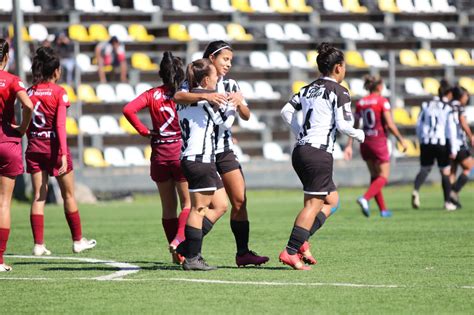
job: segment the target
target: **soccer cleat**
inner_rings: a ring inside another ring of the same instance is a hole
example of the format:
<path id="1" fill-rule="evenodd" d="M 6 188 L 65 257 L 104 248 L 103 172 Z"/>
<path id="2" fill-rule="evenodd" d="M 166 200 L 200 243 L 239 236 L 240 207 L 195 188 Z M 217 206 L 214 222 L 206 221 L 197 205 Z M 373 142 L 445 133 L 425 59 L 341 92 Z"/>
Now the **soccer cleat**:
<path id="1" fill-rule="evenodd" d="M 51 251 L 50 251 L 46 248 L 44 244 L 35 244 L 32 252 L 34 256 L 47 256 L 51 255 Z"/>
<path id="2" fill-rule="evenodd" d="M 457 209 L 456 205 L 451 202 L 447 201 L 449 202 L 445 202 L 445 206 L 444 204 L 445 210 L 449 211 L 453 211 L 457 210 Z"/>
<path id="3" fill-rule="evenodd" d="M 85 239 L 87 238 L 83 238 L 79 241 L 74 241 L 73 244 L 73 252 L 75 253 L 79 253 L 86 250 L 91 249 L 95 247 L 97 243 L 96 240 L 91 239 L 91 240 Z"/>
<path id="4" fill-rule="evenodd" d="M 306 266 L 300 259 L 300 258 L 298 254 L 290 255 L 287 251 L 286 249 L 280 253 L 279 258 L 280 262 L 291 267 L 296 270 L 311 270 L 311 266 Z"/>
<path id="5" fill-rule="evenodd" d="M 458 209 L 462 208 L 462 206 L 459 200 L 459 196 L 457 192 L 451 191 L 449 201 L 455 205 Z"/>
<path id="6" fill-rule="evenodd" d="M 191 258 L 185 258 L 183 265 L 183 269 L 189 271 L 189 270 L 204 271 L 208 271 L 215 270 L 218 268 L 213 266 L 209 266 L 202 256 L 198 255 L 198 256 Z"/>
<path id="7" fill-rule="evenodd" d="M 380 211 L 380 216 L 384 218 L 387 218 L 392 217 L 392 212 L 389 210 L 384 210 Z"/>
<path id="8" fill-rule="evenodd" d="M 182 265 L 183 264 L 185 259 L 184 256 L 181 255 L 175 252 L 170 254 L 172 255 L 172 262 L 176 264 Z"/>
<path id="9" fill-rule="evenodd" d="M 368 201 L 362 196 L 357 199 L 357 203 L 360 205 L 363 215 L 367 217 L 370 217 L 370 210 Z"/>
<path id="10" fill-rule="evenodd" d="M 313 264 L 317 264 L 317 260 L 315 259 L 310 251 L 310 245 L 308 241 L 305 241 L 298 251 L 298 253 L 303 261 L 308 264 L 315 265 Z"/>
<path id="11" fill-rule="evenodd" d="M 0 272 L 7 272 L 12 271 L 12 267 L 8 265 L 4 264 L 0 264 Z"/>
<path id="12" fill-rule="evenodd" d="M 180 243 L 181 243 L 185 240 L 183 238 L 182 240 L 177 237 L 175 237 L 171 242 L 169 245 L 169 249 L 171 253 L 176 252 L 176 250 Z"/>
<path id="13" fill-rule="evenodd" d="M 243 255 L 240 256 L 236 255 L 236 263 L 238 267 L 240 267 L 248 265 L 254 265 L 258 266 L 262 264 L 264 264 L 269 261 L 269 258 L 265 256 L 260 256 L 256 253 L 252 251 L 249 251 Z"/>
<path id="14" fill-rule="evenodd" d="M 419 192 L 415 190 L 412 193 L 412 208 L 415 209 L 419 209 L 420 205 L 420 201 Z"/>

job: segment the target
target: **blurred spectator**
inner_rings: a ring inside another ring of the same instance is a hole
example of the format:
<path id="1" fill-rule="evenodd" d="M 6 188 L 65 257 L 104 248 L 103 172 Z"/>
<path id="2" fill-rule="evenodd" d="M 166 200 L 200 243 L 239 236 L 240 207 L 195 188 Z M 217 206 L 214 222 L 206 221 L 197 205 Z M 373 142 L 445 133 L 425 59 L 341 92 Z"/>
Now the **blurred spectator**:
<path id="1" fill-rule="evenodd" d="M 68 10 L 72 8 L 72 0 L 35 0 L 36 4 L 41 6 L 41 7 L 44 11 L 55 10 L 62 10 L 60 9 Z"/>
<path id="2" fill-rule="evenodd" d="M 113 36 L 108 42 L 102 42 L 97 45 L 95 51 L 98 68 L 99 77 L 101 82 L 105 84 L 106 80 L 105 71 L 104 66 L 111 66 L 114 73 L 116 73 L 118 69 L 120 73 L 120 82 L 127 82 L 127 65 L 126 61 L 125 48 L 119 41 L 117 37 Z"/>
<path id="3" fill-rule="evenodd" d="M 74 79 L 73 74 L 74 76 L 74 71 L 76 63 L 74 53 L 74 45 L 65 33 L 61 32 L 55 37 L 54 47 L 57 53 L 60 58 L 61 63 L 66 73 L 66 81 L 68 85 L 73 85 Z"/>

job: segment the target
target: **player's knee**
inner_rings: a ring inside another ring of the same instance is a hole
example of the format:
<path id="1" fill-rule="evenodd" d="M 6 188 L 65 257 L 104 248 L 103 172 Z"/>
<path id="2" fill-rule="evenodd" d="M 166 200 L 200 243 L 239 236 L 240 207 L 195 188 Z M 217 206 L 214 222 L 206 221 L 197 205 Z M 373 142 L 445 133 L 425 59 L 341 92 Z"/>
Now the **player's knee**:
<path id="1" fill-rule="evenodd" d="M 195 208 L 196 213 L 200 216 L 203 217 L 205 216 L 208 210 L 208 207 L 197 207 L 199 208 Z"/>
<path id="2" fill-rule="evenodd" d="M 238 211 L 245 210 L 246 208 L 246 197 L 244 196 L 240 196 L 236 198 L 232 198 L 232 210 L 234 211 Z"/>
<path id="3" fill-rule="evenodd" d="M 432 166 L 422 166 L 421 169 L 422 172 L 425 173 L 430 173 L 432 169 Z"/>

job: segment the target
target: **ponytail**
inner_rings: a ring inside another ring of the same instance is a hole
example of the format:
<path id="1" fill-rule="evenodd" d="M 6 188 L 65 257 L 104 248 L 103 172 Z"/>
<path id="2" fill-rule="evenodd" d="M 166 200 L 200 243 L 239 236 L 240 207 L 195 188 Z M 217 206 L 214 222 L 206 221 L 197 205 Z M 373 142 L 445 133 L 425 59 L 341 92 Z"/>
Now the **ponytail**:
<path id="1" fill-rule="evenodd" d="M 159 76 L 161 77 L 165 86 L 170 90 L 172 95 L 174 95 L 184 79 L 185 74 L 184 73 L 182 60 L 178 57 L 173 56 L 172 52 L 166 51 L 163 53 L 163 57 L 160 64 Z"/>
<path id="2" fill-rule="evenodd" d="M 378 86 L 383 83 L 383 79 L 382 78 L 370 75 L 366 75 L 364 78 L 364 88 L 371 93 L 375 92 Z"/>
<path id="3" fill-rule="evenodd" d="M 52 48 L 43 46 L 43 47 L 38 48 L 32 62 L 32 66 L 33 84 L 35 85 L 39 83 L 45 82 L 49 80 L 53 77 L 54 73 L 60 66 L 60 62 L 58 57 Z"/>
<path id="4" fill-rule="evenodd" d="M 451 91 L 453 95 L 453 100 L 460 101 L 463 96 L 467 94 L 468 96 L 468 92 L 464 87 L 457 85 L 451 89 Z"/>
<path id="5" fill-rule="evenodd" d="M 199 86 L 203 79 L 210 74 L 211 69 L 213 66 L 210 60 L 206 58 L 202 58 L 204 59 L 199 59 L 194 61 L 187 66 L 186 73 L 186 77 L 189 84 L 189 88 L 190 90 Z"/>
<path id="6" fill-rule="evenodd" d="M 438 94 L 440 98 L 442 98 L 446 96 L 448 94 L 452 92 L 452 87 L 449 82 L 445 79 L 443 79 L 440 81 L 440 85 L 438 90 Z"/>
<path id="7" fill-rule="evenodd" d="M 3 62 L 3 61 L 5 57 L 9 52 L 9 43 L 5 40 L 7 39 L 0 38 L 0 63 Z"/>

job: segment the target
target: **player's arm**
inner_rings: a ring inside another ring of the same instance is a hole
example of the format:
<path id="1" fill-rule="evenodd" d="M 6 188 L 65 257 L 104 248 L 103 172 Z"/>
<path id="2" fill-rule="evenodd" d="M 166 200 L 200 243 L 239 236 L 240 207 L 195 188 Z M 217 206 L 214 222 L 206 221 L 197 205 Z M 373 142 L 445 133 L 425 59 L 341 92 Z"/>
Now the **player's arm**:
<path id="1" fill-rule="evenodd" d="M 56 133 L 58 136 L 60 150 L 59 148 L 59 156 L 61 156 L 61 165 L 58 171 L 58 175 L 64 174 L 67 170 L 68 165 L 67 164 L 67 145 L 66 122 L 67 108 L 64 104 L 60 104 L 57 109 L 56 126 Z"/>
<path id="2" fill-rule="evenodd" d="M 456 141 L 457 137 L 457 127 L 456 122 L 454 117 L 458 114 L 457 112 L 453 111 L 452 111 L 448 114 L 447 118 L 446 129 L 446 137 L 450 139 L 450 158 L 454 160 L 460 148 L 459 145 L 458 141 Z"/>
<path id="3" fill-rule="evenodd" d="M 403 148 L 403 152 L 407 151 L 407 147 L 403 138 L 394 122 L 390 111 L 388 109 L 387 111 L 383 111 L 383 116 L 384 120 L 386 123 L 387 127 L 392 134 L 396 137 L 397 141 L 401 144 Z"/>
<path id="4" fill-rule="evenodd" d="M 463 130 L 466 134 L 466 135 L 469 140 L 471 147 L 474 147 L 474 138 L 468 122 L 465 115 L 461 112 L 459 114 L 459 121 Z"/>
<path id="5" fill-rule="evenodd" d="M 228 93 L 227 98 L 228 96 L 228 101 L 234 104 L 237 112 L 238 112 L 240 117 L 245 120 L 249 120 L 250 116 L 250 111 L 246 102 L 241 92 L 242 91 L 236 91 L 238 92 Z"/>
<path id="6" fill-rule="evenodd" d="M 175 93 L 174 97 L 174 101 L 179 104 L 189 104 L 196 103 L 200 101 L 206 101 L 214 105 L 223 106 L 227 103 L 227 96 L 223 94 L 217 93 L 194 93 L 187 91 L 182 90 Z"/>
<path id="7" fill-rule="evenodd" d="M 300 130 L 300 125 L 295 117 L 296 115 L 296 110 L 294 106 L 290 103 L 287 103 L 282 109 L 280 113 L 281 117 L 282 117 L 283 121 L 289 125 L 293 134 L 298 138 L 298 134 Z"/>
<path id="8" fill-rule="evenodd" d="M 137 114 L 139 111 L 147 107 L 147 104 L 145 96 L 143 94 L 138 97 L 126 105 L 124 107 L 122 111 L 123 114 L 130 123 L 137 131 L 141 135 L 145 137 L 151 136 L 152 132 L 139 118 Z"/>
<path id="9" fill-rule="evenodd" d="M 342 104 L 338 104 L 335 110 L 335 116 L 336 128 L 342 133 L 352 138 L 354 138 L 360 142 L 364 142 L 365 138 L 365 134 L 363 130 L 354 128 L 353 125 L 354 121 L 351 110 L 351 103 L 349 98 L 349 102 Z"/>
<path id="10" fill-rule="evenodd" d="M 22 91 L 17 92 L 16 96 L 18 100 L 22 105 L 22 121 L 20 125 L 19 126 L 15 126 L 16 131 L 23 135 L 25 134 L 31 121 L 33 109 L 33 105 L 28 95 L 25 90 L 20 90 Z"/>

